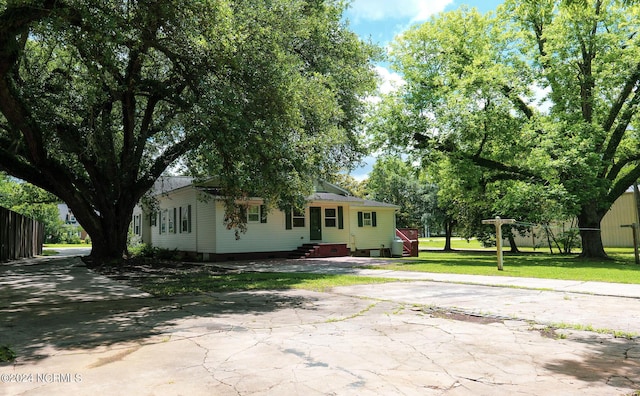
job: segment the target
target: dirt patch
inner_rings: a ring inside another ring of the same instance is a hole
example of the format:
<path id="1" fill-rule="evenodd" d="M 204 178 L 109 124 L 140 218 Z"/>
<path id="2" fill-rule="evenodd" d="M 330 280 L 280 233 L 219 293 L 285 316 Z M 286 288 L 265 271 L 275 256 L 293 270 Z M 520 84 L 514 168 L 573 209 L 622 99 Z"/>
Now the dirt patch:
<path id="1" fill-rule="evenodd" d="M 504 321 L 499 318 L 489 316 L 485 316 L 477 314 L 460 312 L 452 310 L 448 310 L 439 308 L 429 308 L 423 311 L 434 317 L 462 321 L 481 324 L 501 323 Z"/>
<path id="2" fill-rule="evenodd" d="M 88 366 L 88 368 L 95 368 L 99 367 L 115 362 L 120 361 L 127 356 L 137 351 L 142 346 L 135 346 L 137 347 L 130 348 L 126 350 L 118 352 L 114 355 L 102 358 L 100 358 L 94 363 Z"/>
<path id="3" fill-rule="evenodd" d="M 552 327 L 548 326 L 547 326 L 543 328 L 536 329 L 543 337 L 553 339 L 557 339 L 560 337 L 556 331 L 556 329 Z"/>

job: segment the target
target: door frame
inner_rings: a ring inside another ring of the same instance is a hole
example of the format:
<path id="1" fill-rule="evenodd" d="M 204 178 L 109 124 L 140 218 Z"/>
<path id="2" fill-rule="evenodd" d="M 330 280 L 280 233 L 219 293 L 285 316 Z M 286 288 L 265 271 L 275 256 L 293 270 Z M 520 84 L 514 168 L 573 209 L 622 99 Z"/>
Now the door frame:
<path id="1" fill-rule="evenodd" d="M 309 214 L 310 236 L 310 241 L 318 241 L 322 240 L 322 208 L 317 206 L 309 207 Z"/>

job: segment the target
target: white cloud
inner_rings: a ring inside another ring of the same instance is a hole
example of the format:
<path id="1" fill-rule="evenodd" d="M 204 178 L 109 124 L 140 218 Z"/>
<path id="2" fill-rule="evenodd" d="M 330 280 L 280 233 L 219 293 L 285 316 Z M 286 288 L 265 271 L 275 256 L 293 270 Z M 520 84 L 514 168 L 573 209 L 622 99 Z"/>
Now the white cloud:
<path id="1" fill-rule="evenodd" d="M 427 20 L 433 15 L 443 11 L 447 5 L 453 3 L 453 0 L 354 0 L 351 4 L 350 12 L 355 19 L 360 19 L 372 21 L 377 21 L 385 19 L 411 19 L 412 22 L 418 22 Z"/>
<path id="2" fill-rule="evenodd" d="M 376 66 L 375 69 L 381 80 L 379 88 L 380 93 L 385 94 L 398 90 L 405 82 L 401 75 L 397 74 L 382 66 Z"/>
<path id="3" fill-rule="evenodd" d="M 533 103 L 529 103 L 539 110 L 539 111 L 545 114 L 548 114 L 552 105 L 550 98 L 549 100 L 549 95 L 551 91 L 550 87 L 541 87 L 538 85 L 534 85 L 531 87 L 534 95 Z"/>
<path id="4" fill-rule="evenodd" d="M 399 74 L 392 72 L 388 69 L 382 66 L 377 65 L 379 66 L 375 66 L 375 70 L 379 77 L 380 78 L 378 90 L 378 94 L 374 96 L 370 96 L 364 99 L 368 102 L 372 104 L 376 104 L 380 103 L 382 99 L 380 95 L 385 95 L 391 92 L 398 90 L 401 86 L 405 84 L 405 80 Z"/>

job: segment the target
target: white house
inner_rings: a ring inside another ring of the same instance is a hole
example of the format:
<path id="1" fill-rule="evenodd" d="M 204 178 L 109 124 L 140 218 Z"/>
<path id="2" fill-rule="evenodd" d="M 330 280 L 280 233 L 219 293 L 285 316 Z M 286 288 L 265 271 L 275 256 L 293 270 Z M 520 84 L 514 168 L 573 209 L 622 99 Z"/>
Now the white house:
<path id="1" fill-rule="evenodd" d="M 224 222 L 225 207 L 213 182 L 194 184 L 187 178 L 166 178 L 159 181 L 164 187 L 157 189 L 158 207 L 156 213 L 143 213 L 141 206 L 135 209 L 131 230 L 144 242 L 158 248 L 181 251 L 204 260 L 217 260 L 259 257 L 316 257 L 389 254 L 391 246 L 396 234 L 395 214 L 399 206 L 353 197 L 345 190 L 326 182 L 316 182 L 316 192 L 307 198 L 307 205 L 303 211 L 283 211 L 276 209 L 268 210 L 261 198 L 251 198 L 246 201 L 247 232 L 243 234 L 227 228 Z"/>
<path id="2" fill-rule="evenodd" d="M 86 239 L 88 235 L 84 229 L 80 225 L 73 213 L 66 203 L 58 203 L 57 206 L 59 215 L 59 219 L 68 227 L 65 227 L 68 236 L 76 236 L 82 240 Z"/>

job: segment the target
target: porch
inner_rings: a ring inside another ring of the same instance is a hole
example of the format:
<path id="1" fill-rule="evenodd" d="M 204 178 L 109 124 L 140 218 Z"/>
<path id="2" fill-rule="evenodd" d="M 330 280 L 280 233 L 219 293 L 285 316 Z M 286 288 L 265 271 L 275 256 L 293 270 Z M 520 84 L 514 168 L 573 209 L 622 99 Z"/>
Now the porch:
<path id="1" fill-rule="evenodd" d="M 351 253 L 348 247 L 347 243 L 305 243 L 290 254 L 289 258 L 301 259 L 306 258 L 314 258 L 337 257 L 349 256 Z"/>

